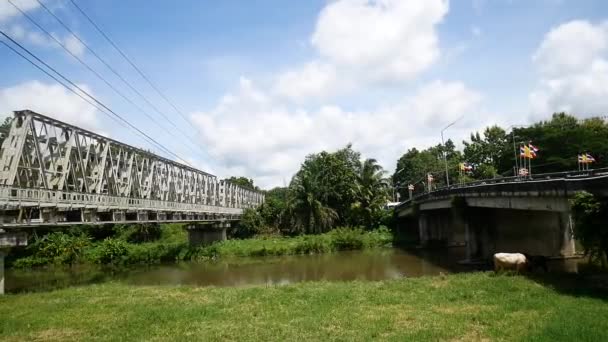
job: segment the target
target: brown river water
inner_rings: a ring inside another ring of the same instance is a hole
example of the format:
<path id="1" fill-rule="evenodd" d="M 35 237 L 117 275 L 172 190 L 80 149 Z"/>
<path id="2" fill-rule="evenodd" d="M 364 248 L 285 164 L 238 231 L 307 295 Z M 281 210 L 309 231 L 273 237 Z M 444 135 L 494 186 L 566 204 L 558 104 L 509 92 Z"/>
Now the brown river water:
<path id="1" fill-rule="evenodd" d="M 279 285 L 307 281 L 350 281 L 354 280 L 371 281 L 466 271 L 468 269 L 456 262 L 464 257 L 462 251 L 455 249 L 440 251 L 407 251 L 395 248 L 359 251 L 348 251 L 325 254 L 272 257 L 236 258 L 211 262 L 186 262 L 171 264 L 122 268 L 112 268 L 91 266 L 59 267 L 52 267 L 27 270 L 7 270 L 5 282 L 7 292 L 14 293 L 18 292 L 41 291 L 73 286 L 111 281 L 117 281 L 137 285 L 179 285 L 212 286 Z"/>
<path id="2" fill-rule="evenodd" d="M 7 270 L 5 282 L 7 292 L 12 293 L 49 290 L 74 286 L 115 281 L 136 285 L 172 285 L 217 286 L 279 285 L 308 281 L 373 281 L 435 275 L 484 269 L 489 266 L 464 266 L 457 262 L 464 259 L 464 251 L 461 247 L 439 250 L 405 250 L 394 248 L 358 251 L 348 251 L 325 254 L 272 257 L 238 258 L 209 262 L 186 262 L 160 265 L 113 268 L 93 266 L 77 266 L 70 268 L 51 267 L 28 270 Z"/>

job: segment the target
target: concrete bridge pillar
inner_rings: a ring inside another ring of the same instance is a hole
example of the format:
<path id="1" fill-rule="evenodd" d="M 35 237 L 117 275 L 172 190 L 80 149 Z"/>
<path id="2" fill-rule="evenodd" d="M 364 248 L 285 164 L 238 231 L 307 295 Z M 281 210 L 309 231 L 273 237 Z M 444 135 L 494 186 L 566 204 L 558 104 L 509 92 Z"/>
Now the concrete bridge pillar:
<path id="1" fill-rule="evenodd" d="M 4 260 L 5 256 L 4 252 L 0 250 L 0 295 L 3 295 L 4 293 L 5 286 L 4 283 Z"/>
<path id="2" fill-rule="evenodd" d="M 226 229 L 230 227 L 230 223 L 226 222 L 217 222 L 219 223 L 205 224 L 195 223 L 187 226 L 189 240 L 190 246 L 196 247 L 201 246 L 206 246 L 219 241 L 223 241 L 227 239 L 226 233 Z"/>
<path id="3" fill-rule="evenodd" d="M 560 254 L 563 256 L 571 256 L 575 254 L 574 224 L 571 214 L 568 212 L 559 212 L 559 219 L 560 231 L 559 233 L 561 237 L 561 245 Z"/>
<path id="4" fill-rule="evenodd" d="M 0 229 L 0 295 L 4 295 L 4 262 L 5 254 L 2 248 L 12 247 L 19 246 L 27 246 L 27 237 L 25 233 L 16 233 L 6 232 L 2 229 Z"/>

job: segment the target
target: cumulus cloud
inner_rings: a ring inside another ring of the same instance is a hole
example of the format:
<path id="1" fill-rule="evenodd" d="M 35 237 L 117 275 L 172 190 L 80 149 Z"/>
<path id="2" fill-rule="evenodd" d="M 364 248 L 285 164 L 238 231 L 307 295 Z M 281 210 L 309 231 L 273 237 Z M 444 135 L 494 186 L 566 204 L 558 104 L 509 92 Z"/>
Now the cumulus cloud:
<path id="1" fill-rule="evenodd" d="M 378 77 L 393 79 L 409 79 L 434 63 L 440 54 L 435 27 L 448 12 L 448 2 L 444 0 L 412 1 L 390 0 L 338 0 L 327 5 L 320 14 L 311 41 L 321 55 L 338 64 L 368 69 Z"/>
<path id="2" fill-rule="evenodd" d="M 540 80 L 536 88 L 530 96 L 533 117 L 546 116 L 552 112 L 565 111 L 585 116 L 604 114 L 608 113 L 608 22 L 594 24 L 590 22 L 581 20 L 575 20 L 556 27 L 547 33 L 532 58 L 538 69 Z"/>
<path id="3" fill-rule="evenodd" d="M 80 127 L 92 130 L 98 130 L 99 126 L 98 113 L 95 108 L 64 88 L 60 85 L 43 83 L 39 81 L 30 81 L 10 87 L 4 89 L 0 89 L 0 117 L 11 115 L 12 111 L 28 109 Z M 85 85 L 78 85 L 90 94 L 93 92 Z"/>
<path id="4" fill-rule="evenodd" d="M 439 127 L 465 113 L 475 113 L 481 99 L 480 95 L 459 82 L 434 81 L 420 88 L 411 96 L 402 102 L 368 111 L 348 111 L 338 106 L 326 105 L 312 111 L 289 107 L 276 98 L 264 92 L 247 79 L 242 78 L 237 89 L 223 97 L 211 111 L 194 113 L 192 119 L 200 130 L 202 141 L 212 156 L 226 166 L 226 170 L 232 171 L 241 170 L 265 187 L 282 185 L 285 177 L 288 181 L 307 154 L 323 150 L 340 148 L 350 142 L 367 156 L 373 156 L 390 168 L 405 148 L 416 146 L 427 146 L 438 143 Z"/>
<path id="5" fill-rule="evenodd" d="M 280 94 L 299 101 L 308 97 L 321 97 L 353 89 L 354 84 L 363 85 L 381 82 L 398 82 L 411 80 L 434 64 L 440 56 L 439 40 L 436 31 L 436 27 L 447 13 L 449 8 L 447 0 L 406 1 L 398 0 L 337 0 L 326 5 L 318 16 L 315 29 L 310 40 L 318 55 L 317 60 L 285 72 L 277 78 L 277 88 Z"/>
<path id="6" fill-rule="evenodd" d="M 12 18 L 20 15 L 20 12 L 12 5 L 7 1 L 0 1 L 0 22 L 7 21 Z M 35 0 L 12 0 L 13 3 L 25 12 L 35 9 L 39 7 L 39 3 Z"/>
<path id="7" fill-rule="evenodd" d="M 311 98 L 326 98 L 336 93 L 343 83 L 339 83 L 337 77 L 335 67 L 331 64 L 325 63 L 318 61 L 313 61 L 300 68 L 289 70 L 279 75 L 276 82 L 275 89 L 277 94 L 297 101 L 301 101 Z"/>

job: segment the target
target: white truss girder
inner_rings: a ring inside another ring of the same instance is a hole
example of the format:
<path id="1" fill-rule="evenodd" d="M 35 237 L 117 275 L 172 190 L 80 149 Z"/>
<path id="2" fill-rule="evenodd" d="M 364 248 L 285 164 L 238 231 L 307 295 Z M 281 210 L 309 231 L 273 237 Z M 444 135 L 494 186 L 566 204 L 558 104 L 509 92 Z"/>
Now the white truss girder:
<path id="1" fill-rule="evenodd" d="M 79 204 L 103 210 L 115 203 L 117 207 L 136 209 L 139 202 L 142 210 L 171 211 L 183 211 L 195 214 L 215 213 L 240 214 L 244 208 L 255 207 L 264 202 L 264 193 L 243 188 L 224 180 L 219 180 L 213 175 L 80 128 L 31 111 L 15 111 L 11 128 L 2 145 L 0 152 L 0 200 L 5 206 L 16 201 L 29 203 L 36 202 L 42 207 L 67 205 L 66 199 L 79 198 Z M 24 193 L 24 189 L 39 191 Z M 12 197 L 17 192 L 19 196 Z"/>

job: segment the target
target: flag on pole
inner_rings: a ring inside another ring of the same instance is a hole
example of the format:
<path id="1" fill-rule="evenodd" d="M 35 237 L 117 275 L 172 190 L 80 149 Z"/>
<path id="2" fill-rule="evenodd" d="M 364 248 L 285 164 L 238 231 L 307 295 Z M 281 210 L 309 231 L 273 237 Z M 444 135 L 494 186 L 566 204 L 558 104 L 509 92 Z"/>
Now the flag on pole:
<path id="1" fill-rule="evenodd" d="M 531 141 L 528 145 L 529 148 L 535 153 L 539 151 L 539 149 L 533 145 L 532 146 Z"/>
<path id="2" fill-rule="evenodd" d="M 596 161 L 595 158 L 588 153 L 583 153 L 578 156 L 578 159 L 579 163 L 586 164 L 592 163 Z"/>
<path id="3" fill-rule="evenodd" d="M 524 145 L 520 147 L 520 156 L 529 159 L 533 159 L 537 157 L 538 148 L 532 145 Z"/>
<path id="4" fill-rule="evenodd" d="M 471 164 L 464 162 L 459 164 L 460 171 L 471 171 L 473 170 L 473 166 Z"/>

